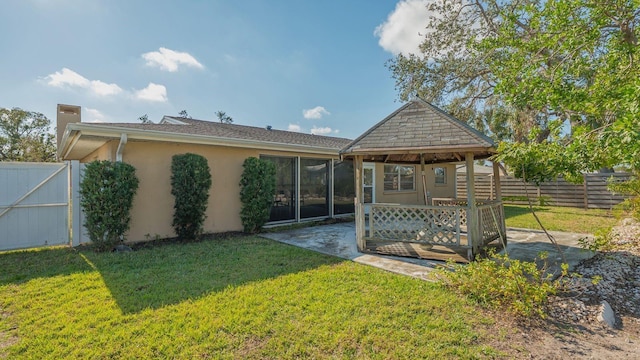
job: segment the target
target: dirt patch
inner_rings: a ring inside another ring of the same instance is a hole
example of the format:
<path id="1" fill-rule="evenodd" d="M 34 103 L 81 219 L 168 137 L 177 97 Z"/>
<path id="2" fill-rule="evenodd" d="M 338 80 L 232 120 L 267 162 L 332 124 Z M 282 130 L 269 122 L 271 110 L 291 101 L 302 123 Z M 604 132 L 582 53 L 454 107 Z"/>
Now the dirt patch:
<path id="1" fill-rule="evenodd" d="M 640 355 L 640 328 L 637 319 L 624 317 L 622 321 L 626 324 L 620 329 L 610 329 L 602 325 L 591 323 L 580 323 L 560 322 L 550 319 L 527 323 L 518 322 L 505 316 L 496 319 L 496 323 L 488 330 L 495 334 L 489 345 L 506 354 L 505 358 L 528 359 L 638 359 Z"/>

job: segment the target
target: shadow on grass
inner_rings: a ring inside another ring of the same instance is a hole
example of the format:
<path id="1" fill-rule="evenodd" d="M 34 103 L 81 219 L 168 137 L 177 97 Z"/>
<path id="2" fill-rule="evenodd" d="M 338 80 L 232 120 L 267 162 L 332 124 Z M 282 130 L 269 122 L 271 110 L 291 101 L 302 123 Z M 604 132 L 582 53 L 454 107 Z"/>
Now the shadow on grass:
<path id="1" fill-rule="evenodd" d="M 88 248 L 50 248 L 0 253 L 0 285 L 25 283 L 33 279 L 70 275 L 83 272 L 90 273 L 98 271 L 108 289 L 123 313 L 134 313 L 149 308 L 153 309 L 195 298 L 230 287 L 312 269 L 320 266 L 336 264 L 344 260 L 257 237 L 237 236 L 191 243 L 159 242 L 158 246 L 143 245 L 138 251 L 122 253 L 97 253 Z"/>
<path id="2" fill-rule="evenodd" d="M 134 313 L 149 308 L 153 309 L 195 298 L 230 287 L 312 269 L 321 266 L 339 263 L 343 260 L 261 238 L 244 236 L 209 240 L 193 243 L 164 244 L 156 247 L 146 247 L 134 252 L 100 254 L 88 251 L 82 253 L 89 263 L 98 270 L 123 313 Z"/>
<path id="3" fill-rule="evenodd" d="M 58 276 L 64 276 L 82 272 L 89 272 L 93 271 L 92 267 L 81 257 L 75 249 L 64 247 L 53 247 L 49 248 L 44 248 L 4 252 L 0 253 L 0 285 L 25 283 L 33 279 Z"/>

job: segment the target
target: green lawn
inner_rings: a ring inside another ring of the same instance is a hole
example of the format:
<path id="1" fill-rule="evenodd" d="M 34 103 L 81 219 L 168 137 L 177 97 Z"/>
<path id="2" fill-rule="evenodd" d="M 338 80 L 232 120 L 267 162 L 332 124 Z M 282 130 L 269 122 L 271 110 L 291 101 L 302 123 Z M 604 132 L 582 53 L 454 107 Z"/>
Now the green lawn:
<path id="1" fill-rule="evenodd" d="M 255 237 L 236 237 L 189 244 L 166 244 L 129 253 L 111 253 L 99 254 L 86 250 L 59 248 L 0 253 L 0 356 L 13 359 L 144 358 L 367 358 L 382 359 L 405 358 L 491 358 L 497 354 L 490 346 L 486 330 L 492 322 L 466 301 L 432 283 L 422 281 Z"/>
<path id="2" fill-rule="evenodd" d="M 565 207 L 543 206 L 533 206 L 536 213 L 540 220 L 547 230 L 592 234 L 598 229 L 612 226 L 616 224 L 617 220 L 610 211 L 595 209 L 587 209 L 589 210 Z M 505 219 L 507 227 L 512 227 L 534 229 L 541 229 L 536 221 L 527 205 L 504 205 Z"/>

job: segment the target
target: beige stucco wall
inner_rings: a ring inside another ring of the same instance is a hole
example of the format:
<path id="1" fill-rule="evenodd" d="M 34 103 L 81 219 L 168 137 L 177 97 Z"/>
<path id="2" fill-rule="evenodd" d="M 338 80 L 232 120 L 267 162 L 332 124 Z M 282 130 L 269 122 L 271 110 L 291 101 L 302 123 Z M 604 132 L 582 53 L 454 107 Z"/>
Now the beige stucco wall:
<path id="1" fill-rule="evenodd" d="M 115 160 L 115 155 L 119 141 L 113 140 L 109 141 L 79 161 L 83 163 L 90 162 L 96 160 L 107 160 L 111 161 Z"/>
<path id="2" fill-rule="evenodd" d="M 171 159 L 174 154 L 195 153 L 205 157 L 211 170 L 212 182 L 204 227 L 205 233 L 216 233 L 242 230 L 240 215 L 239 182 L 243 170 L 242 165 L 247 157 L 264 155 L 295 156 L 326 159 L 330 158 L 337 159 L 337 156 L 306 154 L 278 151 L 268 151 L 264 150 L 178 143 L 129 141 L 124 147 L 123 161 L 136 167 L 136 174 L 140 181 L 138 190 L 135 197 L 131 214 L 131 227 L 127 235 L 127 241 L 140 241 L 158 237 L 162 238 L 175 236 L 172 225 L 174 198 L 171 192 Z M 114 141 L 106 144 L 80 161 L 87 162 L 95 160 L 114 160 L 118 142 Z"/>
<path id="3" fill-rule="evenodd" d="M 376 163 L 375 172 L 375 189 L 376 195 L 375 202 L 380 203 L 415 204 L 425 205 L 420 165 L 415 165 L 415 191 L 384 191 L 384 163 Z M 455 179 L 455 173 L 456 169 L 455 164 L 425 164 L 427 190 L 432 198 L 452 198 L 456 196 Z M 446 185 L 435 184 L 435 177 L 434 168 L 441 167 L 446 168 Z"/>

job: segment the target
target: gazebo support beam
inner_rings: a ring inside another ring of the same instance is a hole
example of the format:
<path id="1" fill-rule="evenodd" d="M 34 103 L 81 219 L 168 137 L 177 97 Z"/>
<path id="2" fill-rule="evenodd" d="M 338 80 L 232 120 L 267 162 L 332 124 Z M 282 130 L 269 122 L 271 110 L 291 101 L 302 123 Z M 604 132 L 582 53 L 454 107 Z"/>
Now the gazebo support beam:
<path id="1" fill-rule="evenodd" d="M 472 248 L 472 252 L 469 256 L 469 260 L 477 254 L 479 250 L 481 231 L 480 232 L 478 213 L 476 202 L 475 190 L 474 161 L 474 152 L 468 152 L 465 154 L 466 168 L 467 194 L 467 235 L 469 243 Z"/>
<path id="2" fill-rule="evenodd" d="M 365 234 L 365 223 L 363 187 L 362 175 L 363 169 L 363 156 L 357 154 L 354 158 L 354 164 L 356 196 L 354 200 L 355 210 L 356 234 L 356 240 L 358 251 L 362 252 L 366 249 Z"/>

